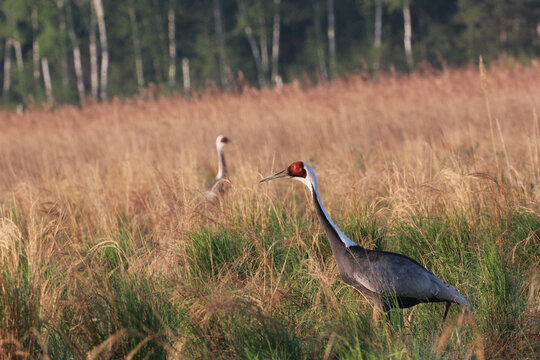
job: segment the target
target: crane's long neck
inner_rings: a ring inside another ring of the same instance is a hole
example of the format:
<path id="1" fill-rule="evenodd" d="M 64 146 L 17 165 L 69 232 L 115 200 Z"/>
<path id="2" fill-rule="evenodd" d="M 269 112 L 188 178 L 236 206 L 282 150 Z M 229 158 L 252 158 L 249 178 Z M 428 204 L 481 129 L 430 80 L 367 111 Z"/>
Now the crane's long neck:
<path id="1" fill-rule="evenodd" d="M 314 203 L 315 208 L 319 219 L 322 224 L 325 231 L 330 242 L 334 255 L 340 249 L 347 248 L 353 246 L 357 246 L 357 244 L 350 240 L 346 235 L 342 233 L 332 220 L 326 211 L 323 205 L 319 195 L 317 187 L 311 183 L 311 191 Z"/>
<path id="2" fill-rule="evenodd" d="M 218 150 L 218 160 L 219 158 L 218 172 L 216 178 L 216 179 L 220 179 L 227 176 L 228 175 L 227 170 L 224 154 L 223 150 L 223 146 L 219 147 L 218 146 L 217 152 Z"/>

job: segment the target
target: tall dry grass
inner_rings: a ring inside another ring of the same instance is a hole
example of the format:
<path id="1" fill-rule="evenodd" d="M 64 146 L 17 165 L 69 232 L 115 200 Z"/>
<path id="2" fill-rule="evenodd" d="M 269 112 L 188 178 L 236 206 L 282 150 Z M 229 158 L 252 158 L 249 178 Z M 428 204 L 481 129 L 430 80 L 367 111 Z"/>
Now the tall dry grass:
<path id="1" fill-rule="evenodd" d="M 410 358 L 428 356 L 505 358 L 538 351 L 539 294 L 540 128 L 540 64 L 534 62 L 525 67 L 515 63 L 495 64 L 481 76 L 478 68 L 450 69 L 406 76 L 384 74 L 373 80 L 356 76 L 314 87 L 294 83 L 281 90 L 245 90 L 241 95 L 203 94 L 190 100 L 177 97 L 148 100 L 120 100 L 79 108 L 65 107 L 56 110 L 32 109 L 22 115 L 0 113 L 0 247 L 3 276 L 0 292 L 0 347 L 5 357 L 95 358 L 99 357 L 244 358 Z M 333 259 L 302 188 L 285 182 L 260 187 L 257 180 L 297 160 L 308 161 L 316 170 L 324 204 L 346 233 L 365 246 L 403 252 L 423 263 L 462 290 L 478 310 L 475 318 L 451 322 L 439 338 L 437 306 L 422 305 L 412 314 L 414 342 L 400 335 L 400 318 L 389 319 L 396 333 L 381 333 L 369 320 L 370 307 L 339 282 Z M 225 149 L 234 190 L 216 207 L 204 203 L 202 192 L 216 172 L 215 137 L 222 132 L 233 141 Z"/>

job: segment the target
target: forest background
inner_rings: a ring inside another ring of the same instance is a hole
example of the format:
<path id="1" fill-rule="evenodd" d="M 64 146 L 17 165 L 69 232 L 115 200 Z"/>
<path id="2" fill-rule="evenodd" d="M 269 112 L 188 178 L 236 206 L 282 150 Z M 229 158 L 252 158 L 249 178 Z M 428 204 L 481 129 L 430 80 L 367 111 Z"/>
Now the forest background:
<path id="1" fill-rule="evenodd" d="M 132 0 L 120 1 L 98 0 L 5 0 L 0 3 L 0 81 L 2 87 L 2 104 L 12 106 L 27 106 L 37 103 L 85 103 L 91 99 L 106 99 L 111 97 L 148 96 L 178 92 L 189 96 L 192 92 L 219 89 L 229 92 L 240 92 L 246 86 L 264 87 L 280 85 L 296 79 L 304 83 L 320 82 L 353 72 L 372 75 L 381 70 L 411 71 L 431 67 L 461 66 L 476 61 L 481 54 L 486 62 L 495 57 L 509 55 L 524 61 L 540 55 L 540 2 L 536 0 L 451 0 L 318 0 L 312 1 L 248 0 Z"/>

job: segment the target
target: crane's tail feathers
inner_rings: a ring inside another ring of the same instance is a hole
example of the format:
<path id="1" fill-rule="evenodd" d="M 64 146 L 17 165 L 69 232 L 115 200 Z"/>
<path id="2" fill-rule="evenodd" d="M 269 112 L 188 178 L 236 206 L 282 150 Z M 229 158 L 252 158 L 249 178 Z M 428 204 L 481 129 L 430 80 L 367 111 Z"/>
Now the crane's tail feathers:
<path id="1" fill-rule="evenodd" d="M 461 306 L 469 312 L 471 311 L 471 307 L 463 295 L 456 290 L 457 289 L 445 281 L 439 278 L 435 277 L 440 285 L 442 289 L 444 289 L 441 295 L 441 300 L 451 301 Z"/>
<path id="2" fill-rule="evenodd" d="M 471 311 L 471 307 L 470 305 L 464 297 L 464 296 L 460 294 L 457 290 L 453 289 L 455 293 L 453 294 L 454 296 L 454 302 L 459 305 L 463 307 L 469 312 Z"/>

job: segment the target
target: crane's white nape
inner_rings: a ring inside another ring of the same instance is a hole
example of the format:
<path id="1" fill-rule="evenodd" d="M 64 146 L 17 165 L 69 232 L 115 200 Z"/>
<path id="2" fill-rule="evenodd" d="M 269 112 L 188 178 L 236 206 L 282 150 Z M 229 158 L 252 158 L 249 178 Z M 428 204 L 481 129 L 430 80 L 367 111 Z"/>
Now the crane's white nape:
<path id="1" fill-rule="evenodd" d="M 312 195 L 314 191 L 318 194 L 318 186 L 317 179 L 314 172 L 313 168 L 308 164 L 302 161 L 301 163 L 303 167 L 306 171 L 305 177 L 299 176 L 292 176 L 292 178 L 301 182 L 305 185 L 307 186 L 311 193 Z M 292 163 L 295 164 L 297 163 Z"/>

